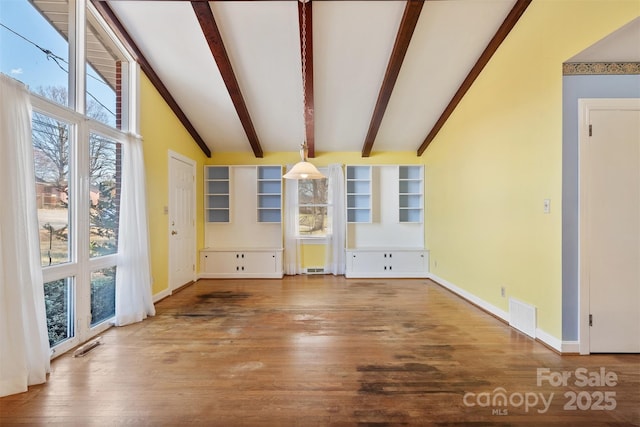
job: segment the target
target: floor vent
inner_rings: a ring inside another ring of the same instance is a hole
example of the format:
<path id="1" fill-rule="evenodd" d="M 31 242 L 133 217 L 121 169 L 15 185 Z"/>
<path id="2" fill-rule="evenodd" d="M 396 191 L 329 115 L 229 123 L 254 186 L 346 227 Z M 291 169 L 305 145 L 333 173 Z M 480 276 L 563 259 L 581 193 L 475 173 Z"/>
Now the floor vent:
<path id="1" fill-rule="evenodd" d="M 324 267 L 308 267 L 304 269 L 306 275 L 307 274 L 312 275 L 315 274 L 324 274 Z"/>
<path id="2" fill-rule="evenodd" d="M 73 357 L 81 357 L 85 355 L 90 351 L 96 347 L 101 344 L 101 337 L 98 337 L 93 340 L 83 345 L 75 350 L 73 354 Z"/>
<path id="3" fill-rule="evenodd" d="M 536 337 L 536 307 L 512 298 L 509 298 L 509 325 L 534 338 Z"/>

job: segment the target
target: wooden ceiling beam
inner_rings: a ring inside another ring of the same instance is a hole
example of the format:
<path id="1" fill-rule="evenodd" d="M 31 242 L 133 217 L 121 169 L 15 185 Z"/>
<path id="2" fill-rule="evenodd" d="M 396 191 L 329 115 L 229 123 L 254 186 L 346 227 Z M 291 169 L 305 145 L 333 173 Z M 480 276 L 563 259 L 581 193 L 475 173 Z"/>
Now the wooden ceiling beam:
<path id="1" fill-rule="evenodd" d="M 315 158 L 315 141 L 314 136 L 315 132 L 314 109 L 313 46 L 312 1 L 310 0 L 306 2 L 298 1 L 298 10 L 301 57 L 307 63 L 303 68 L 304 75 L 303 77 L 305 84 L 303 90 L 305 91 L 304 96 L 304 107 L 305 136 L 308 150 L 307 156 L 310 158 Z M 306 30 L 303 34 L 303 9 L 306 15 Z"/>
<path id="2" fill-rule="evenodd" d="M 395 85 L 404 59 L 419 18 L 424 4 L 422 0 L 408 0 L 406 4 L 403 16 L 398 31 L 393 49 L 385 74 L 362 150 L 362 157 L 369 157 Z"/>
<path id="3" fill-rule="evenodd" d="M 203 152 L 207 157 L 211 157 L 211 151 L 189 120 L 153 68 L 144 56 L 141 51 L 126 30 L 113 11 L 105 1 L 99 0 L 92 0 L 92 4 L 126 47 L 139 65 L 141 69 L 147 76 L 156 89 Z"/>
<path id="4" fill-rule="evenodd" d="M 473 83 L 482 71 L 498 48 L 516 24 L 527 8 L 532 0 L 517 0 L 517 1 L 481 55 L 437 121 L 417 151 L 417 155 L 421 156 L 439 132 Z"/>
<path id="5" fill-rule="evenodd" d="M 194 11 L 199 22 L 203 33 L 229 93 L 254 154 L 258 158 L 263 158 L 263 152 L 257 135 L 243 97 L 220 33 L 210 6 L 208 2 L 200 2 L 192 1 L 191 3 Z"/>

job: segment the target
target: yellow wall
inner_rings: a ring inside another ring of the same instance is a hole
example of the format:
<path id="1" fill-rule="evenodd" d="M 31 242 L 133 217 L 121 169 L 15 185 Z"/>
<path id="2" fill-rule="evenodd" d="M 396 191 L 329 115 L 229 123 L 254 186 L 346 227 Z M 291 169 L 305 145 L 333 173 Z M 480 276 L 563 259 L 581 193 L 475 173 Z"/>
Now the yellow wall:
<path id="1" fill-rule="evenodd" d="M 148 194 L 147 201 L 149 221 L 153 291 L 153 295 L 168 290 L 168 216 L 163 210 L 169 205 L 168 194 L 168 156 L 170 150 L 192 159 L 197 162 L 196 172 L 197 228 L 197 245 L 202 248 L 204 239 L 203 222 L 203 198 L 197 196 L 203 192 L 203 165 L 206 157 L 145 75 L 141 73 L 140 104 L 140 132 L 144 141 L 144 153 Z"/>
<path id="2" fill-rule="evenodd" d="M 302 245 L 301 256 L 301 264 L 302 268 L 315 267 L 323 267 L 325 264 L 325 257 L 326 245 L 322 244 L 308 244 Z"/>
<path id="3" fill-rule="evenodd" d="M 506 287 L 506 294 L 538 307 L 538 328 L 561 340 L 562 313 L 561 286 L 562 84 L 562 63 L 636 17 L 640 11 L 640 2 L 635 1 L 547 1 L 539 0 L 532 3 L 424 155 L 426 170 L 426 228 L 427 246 L 431 251 L 431 272 L 503 310 L 508 310 L 508 299 L 500 296 L 500 287 Z M 551 199 L 551 214 L 543 214 L 543 199 Z"/>

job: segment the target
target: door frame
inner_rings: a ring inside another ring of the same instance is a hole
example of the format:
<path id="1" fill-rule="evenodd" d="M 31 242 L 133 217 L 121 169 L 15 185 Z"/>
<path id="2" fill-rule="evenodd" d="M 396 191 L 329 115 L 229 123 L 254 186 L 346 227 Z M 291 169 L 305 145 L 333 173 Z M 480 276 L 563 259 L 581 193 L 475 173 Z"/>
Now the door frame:
<path id="1" fill-rule="evenodd" d="M 588 165 L 585 160 L 585 145 L 589 138 L 589 122 L 591 112 L 599 110 L 640 110 L 640 98 L 584 98 L 578 100 L 579 150 L 578 182 L 579 188 L 579 234 L 578 238 L 579 256 L 578 278 L 579 288 L 579 352 L 583 355 L 590 354 L 590 328 L 589 324 L 590 300 L 590 285 L 587 279 L 589 271 L 588 266 L 589 244 L 587 237 L 588 223 L 589 217 L 587 207 L 587 202 L 589 195 L 589 190 L 585 180 L 589 172 Z"/>
<path id="2" fill-rule="evenodd" d="M 192 167 L 194 179 L 192 184 L 193 200 L 192 210 L 194 217 L 192 223 L 193 224 L 191 232 L 194 237 L 194 244 L 191 258 L 196 266 L 197 254 L 197 234 L 196 223 L 197 215 L 196 211 L 197 201 L 196 189 L 197 165 L 196 161 L 192 159 L 168 149 L 168 195 L 167 228 L 168 250 L 168 292 L 171 294 L 184 284 L 174 287 L 173 282 L 173 275 L 171 258 L 173 253 L 171 234 L 172 228 L 170 221 L 173 196 L 172 192 L 174 187 L 172 182 L 173 172 L 173 159 L 188 164 Z M 192 276 L 192 281 L 196 281 L 196 273 L 194 270 Z"/>

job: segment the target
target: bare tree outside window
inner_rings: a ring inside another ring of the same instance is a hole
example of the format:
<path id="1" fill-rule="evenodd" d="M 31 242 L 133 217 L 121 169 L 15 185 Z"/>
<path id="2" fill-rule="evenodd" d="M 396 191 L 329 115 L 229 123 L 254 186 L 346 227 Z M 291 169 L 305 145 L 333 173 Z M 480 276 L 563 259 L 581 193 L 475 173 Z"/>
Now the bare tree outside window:
<path id="1" fill-rule="evenodd" d="M 70 125 L 45 115 L 34 112 L 32 120 L 32 135 L 34 151 L 34 163 L 38 216 L 40 228 L 41 266 L 46 266 L 70 262 L 69 233 L 70 216 L 69 209 L 69 139 Z"/>
<path id="2" fill-rule="evenodd" d="M 89 257 L 97 257 L 116 253 L 119 215 L 120 183 L 120 144 L 92 131 L 86 141 L 72 141 L 73 128 L 70 124 L 45 114 L 34 112 L 32 120 L 32 137 L 34 152 L 34 166 L 41 248 L 41 263 L 44 267 L 72 261 L 70 242 L 75 238 L 69 208 L 77 202 L 72 200 L 71 163 L 73 144 L 88 144 L 89 184 L 89 207 L 79 207 L 78 211 L 89 208 Z M 45 301 L 50 345 L 54 346 L 74 336 L 72 294 L 75 281 L 72 277 L 45 283 Z M 115 267 L 109 267 L 91 273 L 91 326 L 95 325 L 113 316 L 115 305 Z M 64 87 L 47 87 L 38 89 L 37 93 L 61 104 L 66 104 L 67 92 Z M 87 115 L 97 120 L 106 115 L 102 105 L 89 101 Z"/>
<path id="3" fill-rule="evenodd" d="M 32 133 L 34 152 L 34 163 L 40 232 L 42 265 L 47 266 L 70 261 L 69 231 L 70 165 L 70 135 L 71 127 L 66 123 L 41 113 L 34 113 L 32 123 Z M 89 171 L 91 179 L 90 209 L 91 235 L 91 257 L 114 253 L 117 249 L 117 232 L 119 200 L 119 146 L 114 142 L 92 132 L 89 142 Z M 64 105 L 66 104 L 67 88 L 51 86 L 37 89 L 37 93 Z M 101 105 L 90 101 L 87 105 L 87 116 L 103 122 L 106 113 Z"/>
<path id="4" fill-rule="evenodd" d="M 331 232 L 328 212 L 328 195 L 329 191 L 328 184 L 328 180 L 326 179 L 317 179 L 301 180 L 297 181 L 298 185 L 298 201 L 299 207 L 298 228 L 299 234 L 304 236 L 323 237 Z"/>

